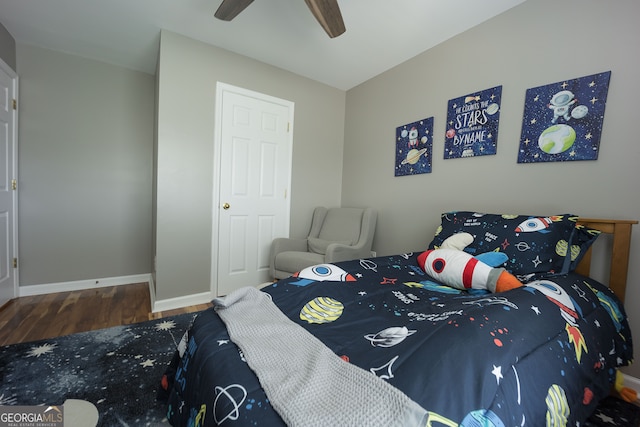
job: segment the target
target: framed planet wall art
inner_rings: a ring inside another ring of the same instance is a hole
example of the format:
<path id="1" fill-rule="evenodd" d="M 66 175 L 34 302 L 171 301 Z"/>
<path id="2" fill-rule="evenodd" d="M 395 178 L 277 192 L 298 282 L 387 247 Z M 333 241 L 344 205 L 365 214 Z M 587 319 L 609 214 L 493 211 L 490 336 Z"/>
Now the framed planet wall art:
<path id="1" fill-rule="evenodd" d="M 520 146 L 518 154 L 518 163 L 526 163 L 589 160 L 597 160 L 611 71 L 601 73 L 559 82 L 529 89 L 526 92 Z"/>
<path id="2" fill-rule="evenodd" d="M 431 173 L 432 169 L 432 141 L 434 117 L 429 117 L 416 122 L 407 124 L 396 128 L 396 145 L 395 176 L 400 176 Z"/>
<path id="3" fill-rule="evenodd" d="M 498 86 L 475 93 L 452 99 L 448 102 L 447 115 L 447 123 L 445 137 L 444 159 L 480 156 L 487 155 L 495 155 L 497 151 L 497 142 L 500 112 L 502 86 Z"/>

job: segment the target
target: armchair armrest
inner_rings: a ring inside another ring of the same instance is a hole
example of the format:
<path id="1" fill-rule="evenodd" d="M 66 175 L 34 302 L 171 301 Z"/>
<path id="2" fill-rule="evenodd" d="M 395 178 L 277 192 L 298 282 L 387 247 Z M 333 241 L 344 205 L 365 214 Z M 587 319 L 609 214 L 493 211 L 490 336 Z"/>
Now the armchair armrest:
<path id="1" fill-rule="evenodd" d="M 278 254 L 282 252 L 291 251 L 296 251 L 307 252 L 307 239 L 281 238 L 275 238 L 272 242 L 271 246 L 270 257 L 270 273 L 272 278 L 275 277 L 275 259 Z"/>

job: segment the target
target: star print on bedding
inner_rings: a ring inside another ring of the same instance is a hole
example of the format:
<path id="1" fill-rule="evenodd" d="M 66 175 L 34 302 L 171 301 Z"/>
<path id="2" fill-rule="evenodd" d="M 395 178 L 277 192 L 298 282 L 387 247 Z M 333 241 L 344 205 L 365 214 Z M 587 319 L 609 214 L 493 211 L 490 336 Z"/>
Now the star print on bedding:
<path id="1" fill-rule="evenodd" d="M 506 254 L 508 258 L 503 268 L 516 275 L 544 274 L 548 275 L 561 274 L 573 271 L 586 251 L 598 236 L 598 232 L 580 226 L 576 227 L 577 215 L 567 214 L 544 216 L 478 213 L 467 211 L 442 213 L 441 222 L 428 249 L 439 248 L 448 237 L 463 232 L 471 234 L 474 241 L 463 250 L 472 255 L 490 252 L 500 252 Z"/>
<path id="2" fill-rule="evenodd" d="M 357 366 L 399 389 L 425 410 L 429 421 L 448 425 L 519 425 L 546 418 L 572 425 L 583 422 L 593 411 L 601 397 L 607 395 L 617 367 L 628 363 L 634 353 L 623 307 L 603 284 L 575 273 L 548 277 L 500 294 L 477 289 L 462 290 L 446 286 L 430 277 L 418 265 L 417 254 L 404 254 L 323 265 L 263 288 L 274 305 L 292 322 L 318 339 L 343 361 Z M 230 337 L 224 323 L 214 310 L 207 310 L 197 318 L 189 335 L 189 346 L 178 369 L 168 406 L 168 420 L 177 426 L 205 417 L 207 422 L 233 420 L 239 425 L 285 425 L 249 364 L 251 357 L 243 353 Z M 315 366 L 312 358 L 295 358 L 296 372 Z M 336 414 L 349 420 L 349 404 L 346 400 L 344 412 Z M 323 415 L 316 413 L 313 425 L 337 425 L 321 423 Z M 244 313 L 232 321 L 240 322 L 247 317 Z"/>

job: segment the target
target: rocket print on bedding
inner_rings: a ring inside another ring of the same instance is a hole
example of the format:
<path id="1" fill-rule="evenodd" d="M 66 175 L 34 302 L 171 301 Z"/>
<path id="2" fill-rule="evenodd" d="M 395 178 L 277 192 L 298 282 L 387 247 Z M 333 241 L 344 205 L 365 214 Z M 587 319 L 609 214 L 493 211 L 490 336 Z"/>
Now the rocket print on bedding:
<path id="1" fill-rule="evenodd" d="M 399 389 L 426 411 L 426 425 L 453 426 L 504 426 L 536 424 L 545 419 L 555 426 L 574 426 L 586 419 L 596 406 L 598 398 L 608 391 L 618 366 L 628 363 L 632 356 L 632 343 L 623 308 L 608 289 L 594 280 L 573 273 L 544 278 L 506 292 L 497 293 L 476 289 L 463 290 L 450 287 L 428 276 L 418 264 L 418 254 L 398 255 L 315 266 L 263 289 L 288 318 L 312 334 L 346 362 L 357 366 Z M 268 399 L 232 342 L 217 344 L 228 337 L 216 313 L 207 311 L 197 321 L 191 334 L 198 348 L 188 361 L 187 373 L 176 380 L 177 388 L 170 401 L 170 421 L 177 426 L 190 414 L 195 418 L 203 405 L 215 404 L 218 421 L 226 415 L 251 423 L 284 425 L 268 403 Z M 203 364 L 215 354 L 216 363 Z"/>

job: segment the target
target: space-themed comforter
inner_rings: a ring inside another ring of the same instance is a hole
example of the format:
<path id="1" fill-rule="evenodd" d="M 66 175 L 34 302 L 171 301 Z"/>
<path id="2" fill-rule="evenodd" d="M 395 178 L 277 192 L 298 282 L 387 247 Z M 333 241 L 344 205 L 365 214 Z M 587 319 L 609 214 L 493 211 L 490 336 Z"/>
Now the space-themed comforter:
<path id="1" fill-rule="evenodd" d="M 167 407 L 167 417 L 173 426 L 236 425 L 285 425 L 284 419 L 293 420 L 282 405 L 292 401 L 292 412 L 307 405 L 309 409 L 304 425 L 380 425 L 353 418 L 365 413 L 377 418 L 387 405 L 376 399 L 362 399 L 367 393 L 333 377 L 342 369 L 331 357 L 358 368 L 354 383 L 363 375 L 377 377 L 369 386 L 377 395 L 390 389 L 397 390 L 423 411 L 420 426 L 497 426 L 528 425 L 581 426 L 600 400 L 609 393 L 617 367 L 628 364 L 632 357 L 632 342 L 623 306 L 602 283 L 576 274 L 532 278 L 525 286 L 502 293 L 457 290 L 434 281 L 421 270 L 413 253 L 315 266 L 263 289 L 269 296 L 262 305 L 276 304 L 286 323 L 268 328 L 260 310 L 245 306 L 228 315 L 212 309 L 201 312 L 188 333 L 180 357 L 176 357 Z M 318 368 L 304 386 L 294 381 L 311 367 Z M 306 346 L 307 339 L 298 333 L 311 333 L 322 347 Z M 280 375 L 271 375 L 269 371 L 286 368 Z M 229 332 L 240 340 L 237 346 Z M 344 398 L 347 389 L 353 398 Z M 238 328 L 247 333 L 237 335 Z M 257 366 L 256 373 L 248 366 Z M 260 324 L 252 329 L 251 322 Z"/>

